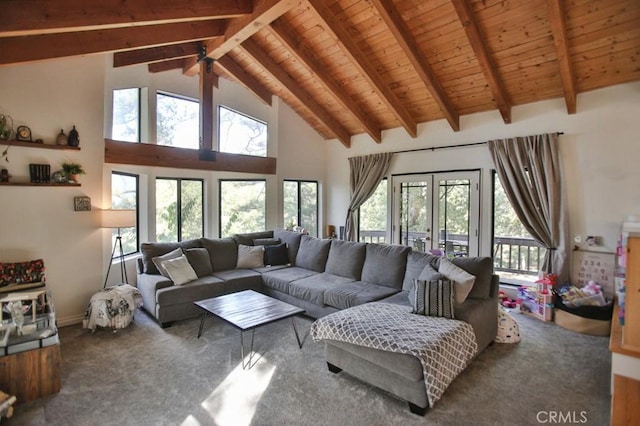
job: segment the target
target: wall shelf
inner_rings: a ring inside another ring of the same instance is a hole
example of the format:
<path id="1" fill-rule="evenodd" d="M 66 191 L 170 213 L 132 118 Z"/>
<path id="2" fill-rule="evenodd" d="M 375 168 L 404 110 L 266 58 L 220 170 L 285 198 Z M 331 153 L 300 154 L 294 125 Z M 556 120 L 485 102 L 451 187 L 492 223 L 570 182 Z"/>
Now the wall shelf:
<path id="1" fill-rule="evenodd" d="M 36 148 L 50 149 L 67 150 L 74 150 L 78 151 L 82 148 L 76 147 L 65 145 L 60 145 L 40 143 L 20 141 L 14 140 L 9 141 L 5 140 L 0 140 L 0 145 L 7 145 L 23 147 Z"/>
<path id="2" fill-rule="evenodd" d="M 39 183 L 33 182 L 19 181 L 17 182 L 0 182 L 0 186 L 35 186 L 58 187 L 79 187 L 82 185 L 79 183 L 56 183 L 52 182 L 48 183 Z"/>

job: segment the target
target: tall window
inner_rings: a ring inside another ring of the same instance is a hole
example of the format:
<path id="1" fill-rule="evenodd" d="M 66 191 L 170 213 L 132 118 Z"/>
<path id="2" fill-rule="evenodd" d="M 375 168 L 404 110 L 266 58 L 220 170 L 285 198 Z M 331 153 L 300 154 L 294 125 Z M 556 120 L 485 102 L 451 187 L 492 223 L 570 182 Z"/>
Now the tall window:
<path id="1" fill-rule="evenodd" d="M 494 242 L 493 249 L 495 270 L 500 272 L 501 282 L 517 284 L 536 280 L 543 261 L 546 249 L 532 238 L 520 221 L 510 203 L 496 173 L 494 171 Z"/>
<path id="2" fill-rule="evenodd" d="M 139 200 L 138 199 L 139 188 L 138 181 L 138 175 L 116 172 L 112 172 L 111 186 L 112 196 L 112 209 L 134 210 L 138 211 Z M 126 255 L 138 252 L 138 226 L 129 228 L 124 228 L 120 229 L 122 240 L 123 252 Z M 118 230 L 114 228 L 112 236 L 112 246 L 114 246 Z M 135 214 L 138 218 L 138 213 Z"/>
<path id="3" fill-rule="evenodd" d="M 179 241 L 203 237 L 204 221 L 204 190 L 203 179 L 156 178 L 156 241 L 163 242 Z"/>
<path id="4" fill-rule="evenodd" d="M 364 242 L 383 243 L 387 242 L 387 222 L 388 214 L 387 210 L 388 202 L 387 196 L 388 192 L 388 183 L 386 177 L 378 185 L 374 193 L 359 209 L 359 218 L 358 222 L 359 228 L 358 233 L 359 237 L 359 241 Z"/>
<path id="5" fill-rule="evenodd" d="M 111 136 L 113 140 L 133 142 L 140 142 L 140 113 L 141 109 L 140 88 L 128 88 L 126 89 L 117 89 L 113 91 L 112 128 Z"/>
<path id="6" fill-rule="evenodd" d="M 283 201 L 284 223 L 285 227 L 288 227 L 297 225 L 303 227 L 312 236 L 318 236 L 318 183 L 314 181 L 285 180 L 283 183 Z"/>
<path id="7" fill-rule="evenodd" d="M 157 93 L 157 104 L 156 137 L 158 145 L 163 145 L 195 149 L 199 149 L 200 145 L 199 131 L 200 127 L 199 116 L 199 101 L 164 93 Z"/>
<path id="8" fill-rule="evenodd" d="M 220 224 L 220 237 L 227 237 L 237 233 L 242 233 L 258 231 L 264 231 L 266 228 L 266 207 L 265 198 L 266 184 L 265 180 L 219 180 L 220 198 L 220 212 L 219 216 Z"/>
<path id="9" fill-rule="evenodd" d="M 220 105 L 218 109 L 219 114 L 219 151 L 222 152 L 242 154 L 266 157 L 267 153 L 267 124 L 249 116 Z"/>

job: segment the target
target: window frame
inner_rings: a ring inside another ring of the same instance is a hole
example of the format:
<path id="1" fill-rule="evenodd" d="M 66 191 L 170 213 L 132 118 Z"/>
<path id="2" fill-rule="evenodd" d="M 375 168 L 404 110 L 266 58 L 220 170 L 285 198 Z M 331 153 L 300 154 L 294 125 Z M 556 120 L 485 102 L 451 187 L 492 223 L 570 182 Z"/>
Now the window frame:
<path id="1" fill-rule="evenodd" d="M 205 225 L 205 186 L 204 179 L 200 178 L 188 178 L 166 177 L 156 176 L 155 183 L 159 180 L 171 180 L 176 181 L 177 195 L 177 203 L 176 207 L 177 219 L 177 240 L 178 242 L 182 241 L 182 181 L 197 181 L 201 183 L 202 216 L 201 227 L 202 232 L 200 238 L 204 237 Z M 154 238 L 157 240 L 157 216 L 154 220 L 156 221 L 156 229 Z M 157 196 L 156 196 L 154 210 L 157 214 Z M 157 185 L 155 185 L 156 189 L 156 193 L 157 195 Z"/>
<path id="2" fill-rule="evenodd" d="M 222 152 L 226 153 L 253 156 L 263 158 L 268 158 L 269 136 L 269 127 L 268 122 L 257 118 L 248 114 L 222 104 L 218 104 L 217 111 L 217 132 L 218 136 L 217 141 L 217 146 L 218 152 Z M 221 150 L 221 139 L 222 135 L 221 128 L 221 109 L 224 109 L 234 113 L 240 115 L 259 123 L 264 124 L 266 131 L 265 153 L 263 157 L 263 155 L 255 155 L 243 153 L 237 153 L 226 151 Z"/>
<path id="3" fill-rule="evenodd" d="M 136 196 L 136 224 L 135 228 L 136 240 L 136 250 L 132 252 L 126 252 L 122 254 L 126 257 L 127 256 L 134 255 L 140 253 L 140 177 L 138 174 L 126 172 L 116 171 L 111 171 L 111 175 L 113 180 L 113 175 L 117 175 L 135 178 Z M 111 206 L 113 206 L 113 186 L 111 189 Z M 120 257 L 120 255 L 114 253 L 112 260 Z M 118 232 L 112 230 L 112 247 L 113 245 L 113 232 Z"/>
<path id="4" fill-rule="evenodd" d="M 264 215 L 265 221 L 264 225 L 265 231 L 267 224 L 267 180 L 264 178 L 242 178 L 238 179 L 228 178 L 223 179 L 218 179 L 218 238 L 222 238 L 222 207 L 223 209 L 222 200 L 222 186 L 224 182 L 263 182 L 265 187 L 265 196 Z"/>
<path id="5" fill-rule="evenodd" d="M 316 188 L 316 221 L 315 225 L 316 233 L 315 237 L 319 237 L 321 233 L 319 227 L 319 200 L 320 196 L 319 191 L 319 183 L 317 180 L 295 179 L 283 179 L 282 183 L 283 193 L 283 221 L 284 219 L 284 184 L 287 182 L 291 182 L 296 183 L 297 197 L 297 223 L 300 224 L 301 223 L 302 209 L 300 199 L 301 201 L 301 183 L 310 184 L 315 184 Z"/>
<path id="6" fill-rule="evenodd" d="M 175 93 L 162 90 L 156 90 L 155 103 L 156 108 L 155 109 L 155 145 L 160 146 L 179 148 L 198 150 L 202 148 L 202 137 L 200 128 L 201 116 L 200 118 L 201 110 L 201 103 L 199 99 L 193 98 L 183 95 Z M 195 103 L 198 107 L 198 143 L 195 148 L 172 145 L 160 144 L 158 141 L 158 107 L 159 101 L 158 97 L 159 95 Z"/>
<path id="7" fill-rule="evenodd" d="M 137 106 L 138 110 L 137 125 L 137 141 L 125 141 L 123 142 L 136 143 L 142 143 L 142 124 L 143 120 L 142 117 L 143 113 L 142 108 L 142 87 L 124 87 L 122 88 L 116 88 L 112 89 L 111 116 L 111 136 L 113 140 L 113 134 L 115 103 L 115 92 L 118 91 L 136 89 L 137 93 Z M 122 140 L 120 139 L 114 139 L 115 140 Z"/>

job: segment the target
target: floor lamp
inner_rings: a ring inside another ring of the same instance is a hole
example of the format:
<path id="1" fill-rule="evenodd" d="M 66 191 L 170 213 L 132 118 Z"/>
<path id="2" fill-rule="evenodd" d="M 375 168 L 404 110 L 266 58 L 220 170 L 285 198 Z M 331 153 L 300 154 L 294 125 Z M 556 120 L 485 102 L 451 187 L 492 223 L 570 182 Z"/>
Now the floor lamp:
<path id="1" fill-rule="evenodd" d="M 136 210 L 102 210 L 102 228 L 118 229 L 117 234 L 109 261 L 109 265 L 105 279 L 103 289 L 106 288 L 108 278 L 116 250 L 116 249 L 120 250 L 118 256 L 120 261 L 121 277 L 122 283 L 128 283 L 128 279 L 124 259 L 124 255 L 120 230 L 122 228 L 127 228 L 136 226 Z"/>

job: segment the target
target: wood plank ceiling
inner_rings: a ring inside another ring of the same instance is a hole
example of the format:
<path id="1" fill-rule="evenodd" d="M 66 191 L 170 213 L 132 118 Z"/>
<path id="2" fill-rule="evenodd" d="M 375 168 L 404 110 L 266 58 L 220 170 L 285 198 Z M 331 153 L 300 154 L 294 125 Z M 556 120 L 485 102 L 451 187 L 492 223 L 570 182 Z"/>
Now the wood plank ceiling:
<path id="1" fill-rule="evenodd" d="M 247 86 L 260 100 L 270 104 L 272 94 L 281 98 L 326 139 L 336 139 L 349 148 L 352 135 L 364 133 L 380 144 L 382 130 L 401 128 L 416 138 L 417 124 L 444 118 L 454 132 L 460 129 L 460 116 L 478 112 L 497 110 L 505 123 L 510 123 L 512 106 L 553 98 L 564 98 L 569 115 L 579 110 L 578 93 L 640 79 L 640 0 L 234 0 L 130 0 L 72 1 L 40 0 L 3 0 L 3 15 L 12 17 L 4 21 L 0 35 L 0 66 L 71 56 L 114 51 L 113 67 L 147 63 L 150 73 L 179 68 L 187 75 L 197 74 L 204 54 L 213 60 L 214 73 Z"/>

